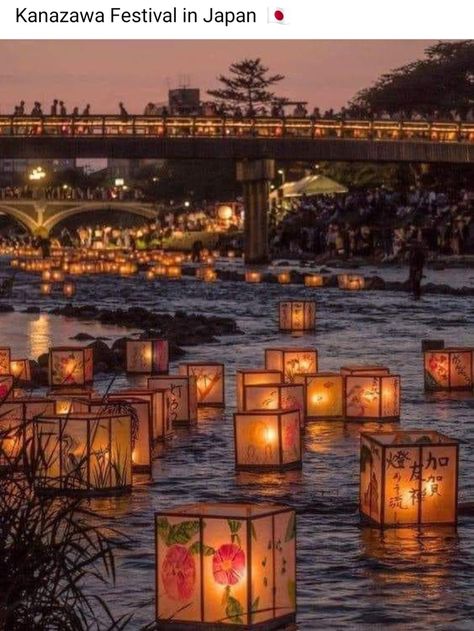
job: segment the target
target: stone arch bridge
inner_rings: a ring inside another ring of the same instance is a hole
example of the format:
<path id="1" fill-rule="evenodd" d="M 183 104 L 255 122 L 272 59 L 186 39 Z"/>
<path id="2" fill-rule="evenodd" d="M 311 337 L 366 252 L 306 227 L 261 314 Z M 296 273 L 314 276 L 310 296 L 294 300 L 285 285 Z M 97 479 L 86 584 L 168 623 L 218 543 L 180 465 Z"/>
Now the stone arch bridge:
<path id="1" fill-rule="evenodd" d="M 56 225 L 64 220 L 85 213 L 90 213 L 105 210 L 115 211 L 128 213 L 142 217 L 147 220 L 152 220 L 156 218 L 157 213 L 154 205 L 140 202 L 110 201 L 69 201 L 33 200 L 24 201 L 12 199 L 13 200 L 0 200 L 0 213 L 12 218 L 22 225 L 31 234 L 35 236 L 48 236 Z"/>

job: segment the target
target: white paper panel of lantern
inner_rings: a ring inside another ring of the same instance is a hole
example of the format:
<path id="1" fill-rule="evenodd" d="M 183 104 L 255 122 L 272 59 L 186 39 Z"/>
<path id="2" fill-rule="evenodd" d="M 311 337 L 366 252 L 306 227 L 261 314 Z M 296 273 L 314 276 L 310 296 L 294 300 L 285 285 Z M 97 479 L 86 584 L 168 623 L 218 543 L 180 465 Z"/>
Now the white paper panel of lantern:
<path id="1" fill-rule="evenodd" d="M 185 425 L 197 421 L 197 395 L 196 378 L 191 376 L 176 375 L 148 377 L 148 388 L 152 390 L 157 389 L 165 389 L 170 393 L 169 412 L 172 425 Z"/>
<path id="2" fill-rule="evenodd" d="M 244 386 L 243 407 L 243 411 L 254 411 L 298 409 L 300 413 L 300 419 L 302 429 L 305 423 L 305 393 L 304 386 L 300 384 L 286 383 L 282 384 L 268 384 L 250 385 Z"/>
<path id="3" fill-rule="evenodd" d="M 288 300 L 279 302 L 279 330 L 283 332 L 301 332 L 314 330 L 316 325 L 316 302 L 312 300 Z"/>
<path id="4" fill-rule="evenodd" d="M 365 279 L 363 276 L 359 275 L 342 274 L 338 276 L 338 285 L 340 289 L 347 290 L 361 290 L 365 288 Z"/>
<path id="5" fill-rule="evenodd" d="M 474 381 L 474 349 L 470 348 L 444 348 L 441 350 L 426 350 L 424 353 L 424 376 L 425 390 L 430 391 L 455 390 L 472 390 Z"/>
<path id="6" fill-rule="evenodd" d="M 201 363 L 184 363 L 179 365 L 179 371 L 181 375 L 190 376 L 196 378 L 197 398 L 198 406 L 208 406 L 225 407 L 225 369 L 224 364 L 215 362 Z"/>
<path id="7" fill-rule="evenodd" d="M 277 370 L 256 369 L 252 370 L 238 370 L 236 373 L 236 387 L 237 411 L 243 411 L 243 392 L 244 386 L 248 385 L 267 384 L 282 383 L 283 379 L 282 371 Z"/>
<path id="8" fill-rule="evenodd" d="M 286 382 L 293 382 L 296 374 L 314 373 L 318 371 L 318 352 L 316 349 L 304 348 L 269 348 L 265 350 L 265 368 L 268 370 L 277 370 L 281 371 Z"/>
<path id="9" fill-rule="evenodd" d="M 127 369 L 127 373 L 146 374 L 167 374 L 169 369 L 169 345 L 167 340 L 161 339 L 149 339 L 147 340 L 127 340 L 126 347 Z"/>
<path id="10" fill-rule="evenodd" d="M 344 377 L 345 418 L 349 419 L 362 420 L 367 419 L 398 420 L 400 416 L 400 377 L 396 375 L 375 375 L 367 374 L 363 375 L 348 375 Z"/>
<path id="11" fill-rule="evenodd" d="M 153 441 L 162 442 L 172 437 L 173 433 L 173 426 L 170 415 L 170 396 L 168 390 L 164 389 L 150 389 L 128 389 L 119 391 L 108 395 L 108 399 L 112 400 L 116 398 L 121 399 L 131 397 L 149 401 L 151 406 L 152 420 L 152 435 Z"/>
<path id="12" fill-rule="evenodd" d="M 49 356 L 49 383 L 52 388 L 81 388 L 93 382 L 93 349 L 89 347 L 58 347 L 50 349 Z"/>
<path id="13" fill-rule="evenodd" d="M 47 393 L 47 397 L 55 402 L 55 407 L 54 414 L 61 415 L 78 412 L 86 412 L 88 409 L 88 402 L 99 395 L 93 390 L 81 388 L 61 388 L 59 389 L 52 389 Z"/>
<path id="14" fill-rule="evenodd" d="M 304 385 L 306 398 L 306 414 L 308 420 L 342 419 L 344 416 L 344 378 L 340 373 L 322 372 L 323 373 L 296 375 L 295 382 Z"/>

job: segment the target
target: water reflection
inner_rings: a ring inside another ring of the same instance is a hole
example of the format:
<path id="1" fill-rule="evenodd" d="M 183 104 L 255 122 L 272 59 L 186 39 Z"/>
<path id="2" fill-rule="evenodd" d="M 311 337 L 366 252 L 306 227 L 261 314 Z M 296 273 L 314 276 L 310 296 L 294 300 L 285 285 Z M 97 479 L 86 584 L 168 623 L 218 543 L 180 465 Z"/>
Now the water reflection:
<path id="1" fill-rule="evenodd" d="M 29 345 L 29 352 L 28 357 L 36 358 L 41 355 L 48 352 L 49 349 L 52 344 L 51 327 L 51 316 L 44 314 L 40 314 L 40 315 L 30 318 L 27 324 L 27 333 Z"/>
<path id="2" fill-rule="evenodd" d="M 358 449 L 361 432 L 375 432 L 392 431 L 400 429 L 399 423 L 383 423 L 375 421 L 367 422 L 322 421 L 318 422 L 312 421 L 305 426 L 304 443 L 306 452 L 323 454 L 333 452 L 336 447 L 341 448 L 345 451 L 351 451 Z"/>

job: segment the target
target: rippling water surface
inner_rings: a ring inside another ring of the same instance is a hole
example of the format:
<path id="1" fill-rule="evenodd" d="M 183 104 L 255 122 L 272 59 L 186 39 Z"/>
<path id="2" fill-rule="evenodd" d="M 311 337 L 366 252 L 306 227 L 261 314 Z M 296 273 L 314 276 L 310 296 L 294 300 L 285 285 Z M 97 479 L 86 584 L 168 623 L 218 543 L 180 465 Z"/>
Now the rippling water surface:
<path id="1" fill-rule="evenodd" d="M 378 628 L 385 624 L 394 629 L 473 629 L 474 612 L 474 517 L 462 514 L 457 532 L 450 529 L 401 530 L 385 532 L 360 527 L 357 508 L 358 492 L 359 431 L 379 428 L 377 424 L 330 422 L 309 423 L 306 433 L 303 471 L 277 475 L 235 474 L 231 418 L 233 410 L 235 368 L 262 366 L 264 347 L 281 345 L 313 345 L 318 348 L 321 370 L 333 370 L 348 362 L 384 363 L 402 376 L 402 428 L 435 429 L 462 440 L 460 466 L 460 502 L 474 501 L 474 399 L 469 395 L 431 397 L 424 395 L 420 345 L 421 338 L 443 338 L 451 345 L 474 345 L 474 299 L 429 295 L 416 303 L 402 293 L 378 292 L 347 293 L 336 290 L 312 290 L 300 286 L 252 285 L 237 283 L 205 285 L 192 279 L 165 283 L 118 279 L 79 279 L 77 302 L 118 307 L 138 305 L 159 311 L 182 310 L 235 317 L 244 334 L 222 338 L 218 344 L 190 348 L 184 360 L 218 360 L 226 363 L 228 408 L 223 413 L 202 409 L 196 427 L 179 431 L 154 462 L 152 483 L 142 479 L 129 498 L 94 501 L 91 505 L 103 513 L 107 522 L 125 532 L 132 541 L 131 549 L 118 554 L 118 579 L 116 587 L 101 590 L 115 614 L 134 613 L 132 629 L 153 620 L 154 576 L 153 513 L 180 503 L 208 500 L 276 501 L 294 506 L 298 513 L 298 628 L 302 630 Z M 120 329 L 42 315 L 0 315 L 1 341 L 11 340 L 17 354 L 29 352 L 36 357 L 50 342 L 62 343 L 80 330 L 112 338 L 124 333 Z M 279 298 L 315 296 L 318 301 L 317 333 L 295 339 L 276 332 L 276 311 Z M 443 271 L 443 282 L 458 286 L 474 274 L 471 270 Z M 20 303 L 41 304 L 32 291 L 25 291 Z M 50 307 L 55 300 L 46 299 L 44 305 Z"/>

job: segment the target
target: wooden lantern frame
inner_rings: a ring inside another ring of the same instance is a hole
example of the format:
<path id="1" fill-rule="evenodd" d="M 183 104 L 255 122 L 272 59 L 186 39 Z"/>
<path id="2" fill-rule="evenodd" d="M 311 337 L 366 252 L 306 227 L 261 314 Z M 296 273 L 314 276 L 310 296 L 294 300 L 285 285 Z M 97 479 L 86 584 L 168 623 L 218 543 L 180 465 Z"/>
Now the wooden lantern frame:
<path id="1" fill-rule="evenodd" d="M 59 390 L 61 389 L 82 388 L 93 383 L 94 375 L 94 363 L 93 348 L 89 347 L 65 346 L 54 347 L 49 350 L 48 372 L 49 376 L 49 384 L 51 389 Z M 55 353 L 75 353 L 82 354 L 81 368 L 80 368 L 82 375 L 74 384 L 61 382 L 57 384 L 53 372 L 53 361 Z"/>
<path id="2" fill-rule="evenodd" d="M 348 421 L 357 421 L 361 422 L 375 420 L 382 422 L 396 422 L 400 420 L 401 410 L 402 388 L 400 375 L 388 372 L 385 374 L 377 374 L 366 372 L 365 373 L 347 374 L 343 375 L 343 399 L 344 419 Z M 368 378 L 378 381 L 378 390 L 379 394 L 378 403 L 378 414 L 368 416 L 353 414 L 348 415 L 348 385 L 351 379 L 363 379 Z M 383 412 L 383 392 L 385 380 L 392 380 L 397 383 L 398 401 L 398 414 L 392 415 L 385 415 Z"/>
<path id="3" fill-rule="evenodd" d="M 425 391 L 430 392 L 455 391 L 471 391 L 474 387 L 474 348 L 470 347 L 445 347 L 438 349 L 429 349 L 423 351 L 424 380 L 424 387 Z M 427 376 L 427 363 L 429 355 L 447 355 L 447 368 L 448 378 L 447 376 L 448 386 L 437 385 L 429 383 Z M 460 353 L 470 355 L 469 368 L 469 373 L 467 376 L 467 381 L 465 385 L 451 386 L 452 378 L 452 355 L 459 355 Z"/>
<path id="4" fill-rule="evenodd" d="M 243 411 L 243 397 L 244 387 L 248 385 L 264 384 L 283 383 L 283 375 L 281 371 L 277 370 L 268 370 L 265 368 L 260 369 L 240 369 L 236 371 L 236 406 L 238 411 Z M 263 375 L 266 377 L 261 381 L 253 381 L 251 377 L 256 375 Z M 247 383 L 247 379 L 249 379 L 250 383 Z"/>
<path id="5" fill-rule="evenodd" d="M 264 384 L 252 384 L 243 386 L 243 412 L 266 411 L 271 412 L 274 410 L 293 410 L 296 408 L 289 406 L 285 408 L 284 399 L 284 391 L 287 390 L 297 389 L 300 394 L 302 408 L 300 411 L 300 426 L 303 430 L 306 417 L 306 403 L 305 388 L 304 384 L 283 382 L 284 383 Z M 261 389 L 273 388 L 277 393 L 276 408 L 264 407 L 250 408 L 248 402 L 248 391 L 252 389 L 258 390 Z"/>
<path id="6" fill-rule="evenodd" d="M 111 401 L 122 401 L 129 398 L 145 400 L 149 402 L 151 413 L 151 440 L 153 449 L 153 443 L 164 442 L 173 437 L 174 433 L 173 425 L 169 413 L 169 395 L 167 389 L 150 389 L 145 388 L 141 389 L 126 389 L 114 392 L 108 395 L 107 399 Z M 162 425 L 163 431 L 159 432 L 155 431 L 157 424 L 155 416 L 155 405 L 159 406 L 162 419 Z"/>
<path id="7" fill-rule="evenodd" d="M 318 350 L 314 348 L 300 347 L 273 347 L 273 348 L 264 348 L 264 361 L 266 370 L 278 370 L 282 373 L 283 379 L 286 383 L 291 383 L 293 378 L 287 369 L 287 356 L 298 354 L 308 354 L 313 356 L 312 359 L 314 366 L 310 372 L 314 373 L 318 372 L 319 365 Z M 293 375 L 299 374 L 303 374 L 298 367 L 294 371 Z M 273 359 L 277 367 L 275 368 L 270 368 L 269 364 L 273 363 Z"/>
<path id="8" fill-rule="evenodd" d="M 186 362 L 179 365 L 179 373 L 188 377 L 195 377 L 196 381 L 196 389 L 197 387 L 198 376 L 196 373 L 196 369 L 209 367 L 214 368 L 220 371 L 221 381 L 220 391 L 221 395 L 219 402 L 209 402 L 205 400 L 199 402 L 199 390 L 197 389 L 197 407 L 209 407 L 224 408 L 226 404 L 226 397 L 225 388 L 226 384 L 225 371 L 225 364 L 218 362 L 206 362 Z"/>

